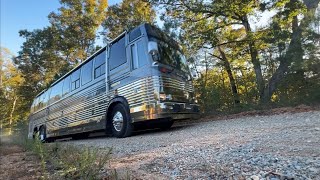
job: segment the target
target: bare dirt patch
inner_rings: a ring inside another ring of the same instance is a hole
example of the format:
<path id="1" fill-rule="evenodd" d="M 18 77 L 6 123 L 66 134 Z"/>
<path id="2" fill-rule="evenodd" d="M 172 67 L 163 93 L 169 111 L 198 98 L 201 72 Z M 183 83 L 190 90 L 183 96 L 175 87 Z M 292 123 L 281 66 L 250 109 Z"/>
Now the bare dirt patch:
<path id="1" fill-rule="evenodd" d="M 17 180 L 15 179 L 28 180 L 39 179 L 41 176 L 41 172 L 40 168 L 39 159 L 34 155 L 29 152 L 27 152 L 22 148 L 16 145 L 9 143 L 1 143 L 0 148 L 0 180 Z"/>

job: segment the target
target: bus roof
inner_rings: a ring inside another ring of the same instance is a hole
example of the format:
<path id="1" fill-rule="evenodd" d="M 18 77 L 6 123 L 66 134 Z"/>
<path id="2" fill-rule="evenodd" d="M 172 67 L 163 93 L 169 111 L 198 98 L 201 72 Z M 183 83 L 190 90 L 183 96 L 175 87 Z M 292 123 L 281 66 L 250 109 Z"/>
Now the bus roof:
<path id="1" fill-rule="evenodd" d="M 36 96 L 36 98 L 43 94 L 46 91 L 51 87 L 58 83 L 59 82 L 64 78 L 69 75 L 88 61 L 95 57 L 98 54 L 103 51 L 107 48 L 109 44 L 111 44 L 116 41 L 126 33 L 128 32 L 126 31 L 125 31 L 111 41 L 106 44 L 108 45 L 105 45 L 105 46 L 101 48 L 90 56 L 84 61 L 79 64 L 71 70 L 65 74 L 57 80 L 50 85 L 49 88 L 47 88 L 43 90 L 39 93 Z M 144 22 L 142 25 L 138 26 L 139 27 L 145 24 Z"/>

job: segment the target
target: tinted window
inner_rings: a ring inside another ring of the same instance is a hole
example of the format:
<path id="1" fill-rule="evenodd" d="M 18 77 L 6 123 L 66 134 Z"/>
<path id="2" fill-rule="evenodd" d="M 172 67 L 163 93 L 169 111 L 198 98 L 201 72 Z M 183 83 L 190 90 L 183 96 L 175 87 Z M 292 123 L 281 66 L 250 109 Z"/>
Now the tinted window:
<path id="1" fill-rule="evenodd" d="M 76 70 L 76 71 L 72 73 L 71 80 L 71 91 L 72 91 L 80 87 L 80 69 Z"/>
<path id="2" fill-rule="evenodd" d="M 36 99 L 34 99 L 34 100 L 31 107 L 31 113 L 33 113 L 35 111 Z"/>
<path id="3" fill-rule="evenodd" d="M 129 40 L 130 42 L 139 37 L 140 35 L 141 37 L 141 33 L 140 28 L 139 28 L 132 30 L 129 35 Z"/>
<path id="4" fill-rule="evenodd" d="M 105 69 L 106 69 L 105 65 L 106 59 L 106 51 L 101 52 L 99 55 L 98 54 L 95 58 L 94 71 L 94 76 L 95 78 L 100 77 L 100 76 L 105 74 Z"/>
<path id="5" fill-rule="evenodd" d="M 50 104 L 60 99 L 61 99 L 62 93 L 62 91 L 63 81 L 60 81 L 60 82 L 56 84 L 52 87 L 51 86 L 51 90 L 49 102 Z"/>
<path id="6" fill-rule="evenodd" d="M 38 97 L 36 99 L 35 106 L 35 110 L 36 112 L 39 108 L 39 101 L 40 97 Z"/>
<path id="7" fill-rule="evenodd" d="M 141 67 L 147 64 L 147 53 L 143 45 L 143 41 L 141 41 L 137 42 L 138 57 L 139 61 L 139 67 Z"/>
<path id="8" fill-rule="evenodd" d="M 137 43 L 131 46 L 131 50 L 133 63 L 133 69 L 135 69 L 143 66 L 147 64 L 147 54 L 143 45 L 143 41 L 138 41 Z"/>
<path id="9" fill-rule="evenodd" d="M 65 78 L 63 82 L 63 96 L 64 96 L 70 92 L 70 80 L 71 80 L 70 76 L 69 76 Z"/>
<path id="10" fill-rule="evenodd" d="M 92 80 L 92 60 L 90 60 L 90 61 L 86 63 L 86 64 L 82 66 L 81 71 L 81 77 L 82 85 L 86 84 Z"/>
<path id="11" fill-rule="evenodd" d="M 44 103 L 43 103 L 45 95 L 46 95 L 45 91 L 43 94 L 42 93 L 39 99 L 39 109 L 43 108 L 44 107 Z"/>
<path id="12" fill-rule="evenodd" d="M 45 94 L 46 94 L 44 98 L 44 102 L 43 100 L 44 106 L 47 106 L 48 105 L 49 97 L 51 89 L 48 89 Z"/>
<path id="13" fill-rule="evenodd" d="M 176 49 L 179 49 L 179 46 L 176 41 L 175 41 L 166 34 L 163 32 L 158 28 L 154 26 L 149 24 L 145 24 L 146 29 L 147 33 L 149 39 L 152 38 L 158 39 L 168 44 Z"/>
<path id="14" fill-rule="evenodd" d="M 121 39 L 111 45 L 110 51 L 109 66 L 110 68 L 108 69 L 112 70 L 117 67 L 123 64 L 127 61 L 126 57 L 125 42 L 125 37 L 122 37 Z"/>

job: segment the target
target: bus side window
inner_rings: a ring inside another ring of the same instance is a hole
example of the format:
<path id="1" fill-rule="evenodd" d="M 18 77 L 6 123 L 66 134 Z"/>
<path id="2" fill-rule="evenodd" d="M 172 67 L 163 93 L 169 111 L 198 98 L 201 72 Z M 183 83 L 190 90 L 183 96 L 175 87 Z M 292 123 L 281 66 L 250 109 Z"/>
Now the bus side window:
<path id="1" fill-rule="evenodd" d="M 127 62 L 126 54 L 125 41 L 125 37 L 124 35 L 121 39 L 111 45 L 110 51 L 109 64 L 109 71 L 113 70 L 114 69 Z"/>
<path id="2" fill-rule="evenodd" d="M 35 98 L 33 104 L 33 108 L 32 109 L 34 113 L 35 111 L 36 113 L 37 109 L 38 98 Z"/>
<path id="3" fill-rule="evenodd" d="M 44 98 L 44 102 L 43 102 L 45 107 L 46 106 L 47 106 L 49 101 L 49 97 L 51 90 L 51 88 L 47 90 L 46 93 L 46 94 Z"/>
<path id="4" fill-rule="evenodd" d="M 71 91 L 72 91 L 80 87 L 80 69 L 76 70 L 76 71 L 72 73 L 71 80 Z"/>
<path id="5" fill-rule="evenodd" d="M 40 97 L 38 97 L 36 98 L 35 111 L 38 111 L 39 109 L 39 101 Z"/>
<path id="6" fill-rule="evenodd" d="M 51 104 L 59 100 L 60 99 L 61 99 L 62 92 L 62 88 L 63 82 L 61 81 L 59 82 L 52 87 L 49 100 L 49 104 Z"/>
<path id="7" fill-rule="evenodd" d="M 45 103 L 45 97 L 47 96 L 48 92 L 49 91 L 45 91 L 41 96 L 41 108 L 42 108 L 46 106 Z"/>
<path id="8" fill-rule="evenodd" d="M 70 92 L 70 76 L 68 76 L 64 79 L 63 84 L 63 91 L 62 96 L 64 96 Z"/>
<path id="9" fill-rule="evenodd" d="M 81 77 L 82 85 L 84 85 L 91 81 L 92 79 L 92 60 L 91 60 L 85 64 L 81 67 Z"/>
<path id="10" fill-rule="evenodd" d="M 132 45 L 131 46 L 131 50 L 133 69 L 136 69 L 143 66 L 147 64 L 147 53 L 143 45 L 143 41 L 141 40 L 136 43 Z"/>
<path id="11" fill-rule="evenodd" d="M 94 69 L 94 78 L 96 78 L 100 77 L 100 76 L 105 74 L 105 69 L 106 69 L 105 65 L 106 57 L 106 51 L 101 52 L 99 55 L 98 54 L 95 58 Z"/>
<path id="12" fill-rule="evenodd" d="M 129 35 L 129 41 L 131 42 L 141 36 L 141 32 L 140 28 L 139 28 L 132 30 Z"/>
<path id="13" fill-rule="evenodd" d="M 35 100 L 34 100 L 31 106 L 30 114 L 31 113 L 35 112 L 34 111 Z"/>

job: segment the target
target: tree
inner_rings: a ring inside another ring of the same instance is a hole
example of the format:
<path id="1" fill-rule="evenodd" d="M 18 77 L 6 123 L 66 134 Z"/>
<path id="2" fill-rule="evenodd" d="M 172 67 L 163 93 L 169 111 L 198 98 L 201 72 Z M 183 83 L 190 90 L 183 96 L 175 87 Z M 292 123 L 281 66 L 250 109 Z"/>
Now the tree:
<path id="1" fill-rule="evenodd" d="M 194 39 L 198 38 L 203 39 L 209 44 L 213 45 L 214 48 L 218 43 L 216 36 L 223 29 L 232 27 L 243 26 L 246 32 L 246 36 L 244 36 L 240 42 L 245 41 L 247 42 L 249 52 L 251 56 L 251 60 L 256 74 L 256 82 L 262 96 L 264 81 L 261 70 L 261 66 L 258 57 L 258 53 L 255 44 L 255 34 L 252 30 L 247 16 L 253 15 L 259 2 L 255 0 L 235 0 L 201 1 L 195 1 L 191 0 L 185 1 L 161 0 L 157 5 L 164 5 L 167 10 L 167 15 L 181 20 L 183 29 L 187 29 L 186 31 L 194 35 Z M 238 41 L 233 42 L 226 42 L 223 44 L 232 43 L 237 43 Z M 152 2 L 158 2 L 157 0 Z"/>
<path id="2" fill-rule="evenodd" d="M 52 83 L 79 63 L 91 55 L 96 49 L 94 44 L 98 29 L 105 18 L 105 14 L 107 6 L 107 0 L 61 0 L 60 2 L 62 6 L 57 13 L 55 12 L 50 13 L 48 17 L 51 25 L 42 29 L 37 29 L 32 31 L 22 30 L 19 32 L 21 37 L 25 38 L 26 41 L 23 44 L 14 61 L 19 71 L 25 79 L 29 79 L 17 88 L 17 93 L 24 99 L 21 103 L 21 112 L 28 112 L 33 99 L 39 92 L 48 87 Z"/>
<path id="3" fill-rule="evenodd" d="M 62 7 L 60 8 L 58 13 L 52 12 L 48 15 L 51 25 L 51 27 L 57 32 L 55 36 L 57 40 L 57 48 L 63 55 L 65 60 L 73 65 L 77 64 L 84 60 L 92 54 L 96 49 L 94 45 L 95 40 L 97 35 L 97 31 L 101 24 L 106 18 L 106 10 L 108 5 L 107 0 L 60 0 Z"/>
<path id="4" fill-rule="evenodd" d="M 301 64 L 303 58 L 303 54 L 304 54 L 302 45 L 303 37 L 303 33 L 307 31 L 309 26 L 311 22 L 311 19 L 315 17 L 315 11 L 319 4 L 320 0 L 304 0 L 302 4 L 299 0 L 291 0 L 283 5 L 285 7 L 279 7 L 286 10 L 282 11 L 275 16 L 279 19 L 276 19 L 280 25 L 286 24 L 291 28 L 290 35 L 290 39 L 289 43 L 286 48 L 285 54 L 279 57 L 280 62 L 278 67 L 268 82 L 264 90 L 262 101 L 265 102 L 269 101 L 271 97 L 276 90 L 279 84 L 289 70 L 290 66 L 295 62 L 296 63 Z M 299 21 L 298 16 L 303 14 L 303 18 Z"/>
<path id="5" fill-rule="evenodd" d="M 150 3 L 147 2 L 142 0 L 123 0 L 120 4 L 116 4 L 109 7 L 108 7 L 106 20 L 104 21 L 102 25 L 104 28 L 107 34 L 107 40 L 109 41 L 115 38 L 120 34 L 126 30 L 132 29 L 132 28 L 137 26 L 144 22 L 154 24 L 156 16 L 155 12 Z"/>
<path id="6" fill-rule="evenodd" d="M 0 128 L 2 128 L 6 126 L 11 128 L 14 124 L 15 122 L 19 120 L 20 116 L 17 110 L 19 106 L 19 105 L 23 100 L 19 95 L 18 89 L 24 82 L 25 81 L 21 73 L 13 63 L 12 61 L 14 57 L 10 51 L 7 48 L 1 47 L 0 64 L 0 70 L 1 68 L 0 74 L 1 78 L 0 91 L 0 102 L 1 106 L 0 115 L 1 122 L 0 124 Z"/>
<path id="7" fill-rule="evenodd" d="M 196 1 L 192 0 L 182 1 L 165 0 L 155 1 L 150 0 L 156 5 L 165 8 L 168 21 L 172 18 L 180 23 L 185 44 L 195 44 L 190 48 L 201 48 L 209 45 L 209 49 L 217 48 L 221 45 L 228 46 L 233 44 L 243 47 L 242 55 L 247 52 L 250 56 L 250 60 L 255 73 L 256 83 L 260 98 L 260 102 L 265 103 L 270 101 L 272 96 L 293 63 L 302 62 L 303 52 L 301 42 L 306 31 L 311 17 L 314 17 L 314 9 L 319 5 L 319 0 L 312 1 L 308 0 L 301 2 L 297 0 L 281 0 L 269 1 L 249 0 L 205 1 Z M 270 32 L 276 33 L 277 29 L 273 26 L 269 28 L 258 28 L 252 29 L 252 25 L 249 18 L 258 18 L 258 14 L 265 11 L 272 11 L 273 9 L 277 12 L 273 19 L 278 19 L 282 23 L 272 23 L 279 25 L 281 36 L 289 33 L 289 37 L 284 36 L 280 38 L 279 45 L 283 56 L 278 58 L 279 63 L 275 61 L 276 70 L 271 75 L 263 73 L 263 69 L 265 62 L 262 58 L 263 52 L 274 45 L 268 38 L 264 37 Z M 234 35 L 237 29 L 244 29 L 244 33 L 240 34 L 233 39 L 225 41 L 220 38 L 219 34 L 222 34 L 231 28 Z M 299 20 L 298 15 L 303 15 L 303 19 Z M 229 49 L 233 51 L 235 47 Z M 291 27 L 290 31 L 287 27 Z"/>
<path id="8" fill-rule="evenodd" d="M 60 52 L 57 47 L 56 36 L 56 32 L 52 27 L 48 27 L 41 30 L 40 29 L 32 31 L 23 30 L 19 32 L 21 37 L 25 38 L 27 40 L 22 44 L 22 49 L 18 52 L 19 56 L 15 58 L 14 62 L 22 73 L 24 77 L 28 79 L 25 86 L 29 88 L 29 92 L 38 93 L 50 83 L 56 74 L 60 74 L 61 69 L 69 67 L 67 60 L 66 62 L 62 56 L 61 58 Z"/>

